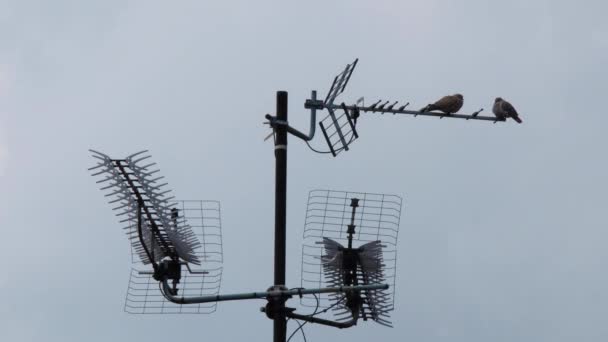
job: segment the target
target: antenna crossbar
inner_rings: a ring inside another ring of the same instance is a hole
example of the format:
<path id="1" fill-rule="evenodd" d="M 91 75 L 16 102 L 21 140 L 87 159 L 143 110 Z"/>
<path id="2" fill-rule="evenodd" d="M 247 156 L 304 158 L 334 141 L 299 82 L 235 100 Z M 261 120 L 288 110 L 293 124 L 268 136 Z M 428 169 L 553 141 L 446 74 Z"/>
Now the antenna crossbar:
<path id="1" fill-rule="evenodd" d="M 397 108 L 398 109 L 390 108 L 381 108 L 373 105 L 369 106 L 344 105 L 330 104 L 324 104 L 323 108 L 334 110 L 336 109 L 345 108 L 349 111 L 354 111 L 378 113 L 382 114 L 386 113 L 393 114 L 405 114 L 417 116 L 427 116 L 443 118 L 443 117 L 450 118 L 454 118 L 470 120 L 480 120 L 498 122 L 503 122 L 507 119 L 490 116 L 480 116 L 479 114 L 483 109 L 470 114 L 448 114 L 436 112 L 423 112 L 403 109 Z"/>
<path id="2" fill-rule="evenodd" d="M 192 304 L 213 302 L 242 300 L 255 299 L 282 298 L 286 298 L 297 295 L 339 293 L 345 293 L 376 290 L 381 290 L 390 288 L 388 284 L 370 284 L 354 286 L 340 286 L 319 288 L 307 289 L 301 288 L 285 290 L 275 289 L 266 291 L 241 293 L 195 297 L 176 296 L 167 279 L 162 280 L 162 290 L 167 300 L 177 304 Z"/>

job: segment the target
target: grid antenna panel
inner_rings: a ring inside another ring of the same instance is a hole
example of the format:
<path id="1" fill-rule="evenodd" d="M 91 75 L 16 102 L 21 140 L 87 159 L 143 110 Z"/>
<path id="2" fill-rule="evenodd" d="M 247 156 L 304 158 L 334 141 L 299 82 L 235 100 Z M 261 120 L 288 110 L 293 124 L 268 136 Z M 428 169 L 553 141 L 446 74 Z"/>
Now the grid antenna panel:
<path id="1" fill-rule="evenodd" d="M 358 62 L 358 59 L 355 59 L 355 61 L 347 65 L 344 70 L 335 77 L 331 87 L 326 97 L 325 102 L 324 100 L 325 105 L 329 105 L 333 104 L 335 100 L 345 89 L 356 66 Z"/>
<path id="2" fill-rule="evenodd" d="M 344 70 L 335 77 L 333 82 L 323 103 L 323 107 L 328 110 L 329 114 L 323 119 L 319 123 L 322 132 L 333 156 L 335 156 L 342 151 L 348 151 L 348 147 L 358 136 L 350 113 L 344 103 L 342 103 L 343 114 L 336 113 L 334 102 L 339 95 L 343 93 L 347 85 L 358 62 L 358 58 L 355 61 L 347 65 Z"/>
<path id="3" fill-rule="evenodd" d="M 182 264 L 182 277 L 180 281 L 180 295 L 187 297 L 193 297 L 219 294 L 223 269 L 223 258 L 220 203 L 216 201 L 192 200 L 179 200 L 176 207 L 179 218 L 187 221 L 196 236 L 201 243 L 201 247 L 197 252 L 197 256 L 205 263 L 205 268 L 198 266 L 191 265 L 189 270 Z M 217 308 L 217 302 L 181 305 L 167 301 L 159 289 L 159 284 L 136 256 L 137 252 L 131 247 L 133 265 L 127 291 L 124 309 L 127 313 L 138 314 L 207 314 L 215 312 Z M 136 222 L 131 222 L 130 230 L 136 229 Z"/>
<path id="4" fill-rule="evenodd" d="M 334 286 L 335 284 L 325 275 L 331 271 L 331 266 L 326 262 L 328 257 L 326 240 L 330 240 L 343 246 L 348 245 L 348 226 L 351 222 L 351 199 L 355 198 L 359 199 L 359 207 L 355 213 L 354 220 L 356 228 L 352 240 L 353 247 L 360 247 L 366 244 L 378 244 L 370 247 L 381 247 L 382 274 L 377 274 L 380 280 L 391 287 L 382 294 L 387 296 L 384 310 L 388 312 L 394 310 L 394 300 L 397 252 L 397 242 L 402 204 L 402 198 L 396 195 L 329 190 L 313 190 L 309 194 L 303 236 L 301 271 L 301 286 L 304 288 Z M 320 296 L 320 306 L 326 308 L 336 301 L 336 296 L 324 294 Z M 305 296 L 301 300 L 302 305 L 310 307 L 316 307 L 316 298 Z M 377 249 L 372 248 L 373 253 L 377 253 Z"/>
<path id="5" fill-rule="evenodd" d="M 355 124 L 348 109 L 345 108 L 337 112 L 333 109 L 328 107 L 327 109 L 329 113 L 326 117 L 319 121 L 319 125 L 330 151 L 335 158 L 340 152 L 349 150 L 349 146 L 354 140 L 358 138 L 358 134 L 356 130 Z"/>

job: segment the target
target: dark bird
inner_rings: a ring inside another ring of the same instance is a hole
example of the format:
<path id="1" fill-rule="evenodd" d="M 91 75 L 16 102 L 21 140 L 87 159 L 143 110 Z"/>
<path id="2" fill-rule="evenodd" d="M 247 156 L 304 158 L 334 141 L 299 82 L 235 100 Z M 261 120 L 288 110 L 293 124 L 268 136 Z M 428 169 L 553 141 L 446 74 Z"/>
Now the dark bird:
<path id="1" fill-rule="evenodd" d="M 429 104 L 420 110 L 420 112 L 427 112 L 435 110 L 438 110 L 446 114 L 451 114 L 455 113 L 462 108 L 463 104 L 463 96 L 460 94 L 455 94 L 453 95 L 445 96 L 440 99 L 433 104 Z"/>
<path id="2" fill-rule="evenodd" d="M 493 112 L 497 119 L 504 120 L 508 118 L 512 118 L 521 125 L 522 121 L 514 107 L 508 102 L 500 97 L 496 97 L 493 107 Z"/>

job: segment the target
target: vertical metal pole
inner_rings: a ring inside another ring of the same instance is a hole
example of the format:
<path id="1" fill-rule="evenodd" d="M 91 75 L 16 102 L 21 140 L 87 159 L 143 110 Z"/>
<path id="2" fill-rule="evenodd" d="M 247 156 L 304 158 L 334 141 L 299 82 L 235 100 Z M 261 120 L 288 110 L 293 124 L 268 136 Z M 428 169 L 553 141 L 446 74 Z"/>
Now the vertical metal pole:
<path id="1" fill-rule="evenodd" d="M 275 180 L 275 227 L 274 286 L 284 286 L 286 275 L 286 224 L 287 162 L 287 129 L 286 125 L 277 125 L 275 133 L 275 157 L 276 161 Z M 274 319 L 274 342 L 285 342 L 286 336 L 287 324 L 284 310 L 285 308 L 285 300 L 281 298 L 276 305 L 276 309 Z M 287 123 L 288 115 L 288 93 L 284 91 L 277 91 L 276 115 L 278 120 Z"/>

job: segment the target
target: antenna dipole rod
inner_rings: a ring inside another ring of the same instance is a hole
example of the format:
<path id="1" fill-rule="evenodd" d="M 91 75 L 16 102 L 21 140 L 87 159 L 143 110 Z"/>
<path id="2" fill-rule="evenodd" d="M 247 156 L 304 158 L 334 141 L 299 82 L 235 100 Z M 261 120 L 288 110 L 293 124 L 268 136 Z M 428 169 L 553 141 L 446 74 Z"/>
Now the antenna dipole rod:
<path id="1" fill-rule="evenodd" d="M 400 108 L 396 109 L 382 108 L 382 106 L 376 107 L 380 102 L 380 101 L 370 106 L 366 107 L 365 106 L 359 107 L 355 105 L 345 105 L 346 109 L 350 111 L 358 109 L 362 112 L 382 113 L 403 114 L 408 114 L 416 116 L 430 116 L 437 117 L 454 118 L 472 120 L 481 120 L 497 122 L 503 122 L 507 120 L 493 116 L 479 116 L 480 110 L 477 111 L 472 114 L 447 114 L 435 112 L 423 112 L 404 109 Z M 333 104 L 323 104 L 324 108 L 329 109 L 344 109 L 341 105 Z M 386 105 L 389 101 L 387 101 L 382 105 Z"/>
<path id="2" fill-rule="evenodd" d="M 274 255 L 274 283 L 276 289 L 280 286 L 285 286 L 286 262 L 286 209 L 287 177 L 287 125 L 275 125 L 275 158 L 276 162 L 275 171 L 275 232 Z M 273 335 L 274 342 L 285 342 L 287 326 L 285 312 L 285 298 L 277 298 L 275 302 L 275 313 L 273 325 L 274 332 Z M 276 99 L 276 112 L 277 120 L 284 122 L 288 122 L 288 93 L 285 91 L 278 91 Z"/>
<path id="3" fill-rule="evenodd" d="M 353 236 L 355 232 L 355 225 L 354 223 L 355 219 L 355 215 L 356 209 L 358 206 L 359 199 L 355 198 L 353 198 L 352 197 L 350 206 L 352 207 L 351 219 L 351 223 L 348 226 L 347 235 L 348 233 L 348 248 L 352 250 L 352 242 Z"/>

